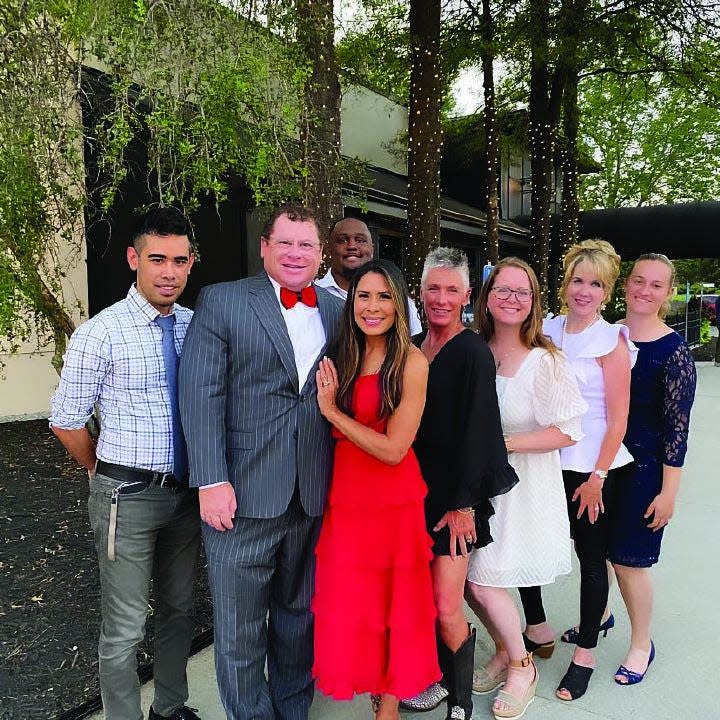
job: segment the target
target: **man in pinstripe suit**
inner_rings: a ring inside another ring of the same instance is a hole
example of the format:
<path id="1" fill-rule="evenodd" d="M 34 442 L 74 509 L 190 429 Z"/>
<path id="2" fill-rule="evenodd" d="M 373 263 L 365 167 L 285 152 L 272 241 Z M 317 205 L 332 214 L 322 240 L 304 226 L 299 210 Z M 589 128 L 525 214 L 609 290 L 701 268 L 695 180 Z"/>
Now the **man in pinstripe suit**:
<path id="1" fill-rule="evenodd" d="M 306 720 L 312 700 L 312 616 L 310 612 L 314 567 L 314 550 L 331 470 L 332 444 L 329 426 L 320 414 L 316 400 L 315 373 L 318 361 L 334 339 L 342 304 L 323 289 L 312 286 L 321 260 L 321 244 L 316 219 L 305 209 L 294 205 L 280 208 L 263 229 L 260 242 L 265 272 L 252 278 L 208 287 L 202 291 L 185 342 L 180 372 L 181 409 L 190 458 L 190 483 L 200 488 L 200 510 L 214 604 L 216 674 L 223 703 L 229 720 Z M 263 674 L 267 659 L 268 682 Z"/>

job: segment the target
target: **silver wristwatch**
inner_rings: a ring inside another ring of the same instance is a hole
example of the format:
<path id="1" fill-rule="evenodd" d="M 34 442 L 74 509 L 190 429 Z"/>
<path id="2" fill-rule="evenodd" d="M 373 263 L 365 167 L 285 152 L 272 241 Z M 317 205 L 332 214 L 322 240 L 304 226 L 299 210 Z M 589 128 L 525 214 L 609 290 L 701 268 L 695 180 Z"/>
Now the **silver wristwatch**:
<path id="1" fill-rule="evenodd" d="M 606 479 L 608 475 L 608 471 L 606 470 L 599 469 L 595 469 L 594 468 L 593 473 L 594 474 L 602 480 Z"/>

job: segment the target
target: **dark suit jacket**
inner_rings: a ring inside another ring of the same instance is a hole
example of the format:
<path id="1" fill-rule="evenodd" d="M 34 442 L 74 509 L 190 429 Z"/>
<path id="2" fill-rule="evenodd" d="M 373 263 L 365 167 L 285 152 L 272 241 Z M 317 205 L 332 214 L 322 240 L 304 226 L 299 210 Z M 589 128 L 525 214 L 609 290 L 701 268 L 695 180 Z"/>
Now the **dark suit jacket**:
<path id="1" fill-rule="evenodd" d="M 320 413 L 316 398 L 315 367 L 310 373 L 303 387 L 299 388 L 293 350 L 276 295 L 265 272 L 257 276 L 235 282 L 216 284 L 203 289 L 185 339 L 179 371 L 180 407 L 189 454 L 191 486 L 201 486 L 226 480 L 233 484 L 237 499 L 237 516 L 259 518 L 277 517 L 287 509 L 297 480 L 302 504 L 308 515 L 317 516 L 323 512 L 331 470 L 333 444 L 329 426 Z M 317 287 L 319 309 L 328 341 L 318 360 L 334 340 L 342 307 L 341 301 Z"/>

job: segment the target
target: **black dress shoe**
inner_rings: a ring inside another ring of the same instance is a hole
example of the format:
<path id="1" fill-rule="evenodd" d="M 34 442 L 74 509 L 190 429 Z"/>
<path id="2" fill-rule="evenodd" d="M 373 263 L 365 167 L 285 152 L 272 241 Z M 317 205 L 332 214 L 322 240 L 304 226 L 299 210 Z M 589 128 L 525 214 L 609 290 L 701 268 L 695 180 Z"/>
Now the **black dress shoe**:
<path id="1" fill-rule="evenodd" d="M 149 713 L 148 720 L 202 720 L 194 711 L 194 709 L 189 708 L 186 706 L 182 706 L 174 711 L 170 716 L 162 716 L 156 713 L 151 706 Z"/>

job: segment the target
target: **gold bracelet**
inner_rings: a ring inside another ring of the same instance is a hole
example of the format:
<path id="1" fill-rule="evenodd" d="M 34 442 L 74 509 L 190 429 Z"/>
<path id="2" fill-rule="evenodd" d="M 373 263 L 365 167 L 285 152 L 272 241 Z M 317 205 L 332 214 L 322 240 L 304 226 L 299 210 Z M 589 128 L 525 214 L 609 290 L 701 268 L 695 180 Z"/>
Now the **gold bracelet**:
<path id="1" fill-rule="evenodd" d="M 512 441 L 512 438 L 508 436 L 504 436 L 504 441 L 507 453 L 512 453 L 515 451 L 514 450 L 511 445 Z"/>
<path id="2" fill-rule="evenodd" d="M 474 517 L 475 513 L 475 509 L 473 507 L 470 507 L 466 508 L 458 509 L 457 512 L 470 515 Z"/>

